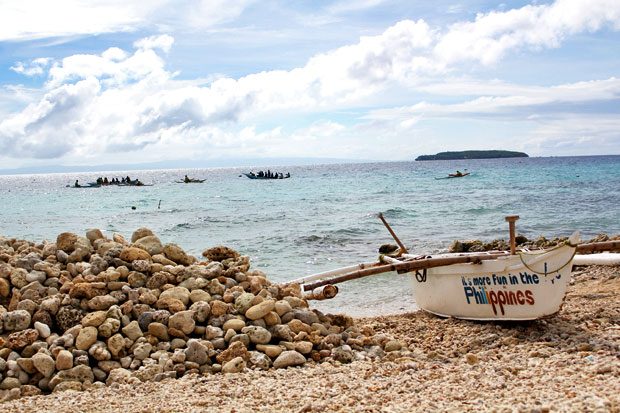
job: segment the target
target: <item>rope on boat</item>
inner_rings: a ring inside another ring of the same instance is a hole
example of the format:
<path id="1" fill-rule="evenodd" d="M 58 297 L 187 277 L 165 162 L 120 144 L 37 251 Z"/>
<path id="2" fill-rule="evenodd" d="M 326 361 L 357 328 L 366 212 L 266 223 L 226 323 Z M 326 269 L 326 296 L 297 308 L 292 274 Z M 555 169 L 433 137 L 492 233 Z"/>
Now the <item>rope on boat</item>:
<path id="1" fill-rule="evenodd" d="M 518 253 L 520 259 L 523 265 L 528 269 L 534 273 L 541 273 L 541 271 L 538 271 L 532 268 L 524 261 L 523 256 L 526 255 L 540 255 L 562 248 L 567 245 L 574 248 L 570 258 L 567 262 L 553 271 L 549 271 L 545 268 L 544 274 L 550 274 L 558 272 L 564 268 L 572 262 L 575 255 L 577 251 L 575 247 L 577 246 L 569 241 L 566 242 L 550 249 L 545 250 L 541 252 L 535 253 Z"/>
<path id="2" fill-rule="evenodd" d="M 415 276 L 417 281 L 420 282 L 426 282 L 427 276 L 427 270 L 426 267 L 421 275 L 419 271 L 420 270 L 416 270 Z"/>

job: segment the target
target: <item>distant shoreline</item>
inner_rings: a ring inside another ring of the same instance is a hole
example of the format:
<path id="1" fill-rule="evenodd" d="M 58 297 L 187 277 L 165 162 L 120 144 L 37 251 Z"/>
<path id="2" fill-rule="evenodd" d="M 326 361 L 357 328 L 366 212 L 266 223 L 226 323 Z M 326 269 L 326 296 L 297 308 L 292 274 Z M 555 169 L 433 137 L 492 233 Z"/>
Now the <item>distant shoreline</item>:
<path id="1" fill-rule="evenodd" d="M 178 170 L 183 171 L 213 169 L 243 169 L 277 167 L 311 166 L 322 165 L 349 164 L 390 163 L 401 162 L 414 162 L 409 159 L 378 160 L 350 159 L 345 160 L 335 159 L 314 159 L 314 162 L 304 162 L 291 159 L 270 159 L 261 161 L 257 159 L 255 163 L 234 163 L 218 165 L 193 161 L 193 163 L 182 166 L 176 163 L 169 163 L 165 162 L 150 164 L 114 164 L 83 166 L 69 165 L 61 165 L 0 169 L 0 176 L 55 174 L 83 174 L 90 173 L 109 174 L 117 172 L 123 174 L 130 173 L 135 174 L 131 171 L 151 171 Z M 600 158 L 619 157 L 620 153 L 616 154 L 578 155 L 526 156 L 532 159 L 563 158 Z M 473 158 L 458 158 L 464 160 Z"/>
<path id="2" fill-rule="evenodd" d="M 523 152 L 499 150 L 471 150 L 469 151 L 455 151 L 441 152 L 434 155 L 423 155 L 419 156 L 415 159 L 416 161 L 439 160 L 450 160 L 473 159 L 487 159 L 510 158 L 524 158 L 530 156 Z"/>

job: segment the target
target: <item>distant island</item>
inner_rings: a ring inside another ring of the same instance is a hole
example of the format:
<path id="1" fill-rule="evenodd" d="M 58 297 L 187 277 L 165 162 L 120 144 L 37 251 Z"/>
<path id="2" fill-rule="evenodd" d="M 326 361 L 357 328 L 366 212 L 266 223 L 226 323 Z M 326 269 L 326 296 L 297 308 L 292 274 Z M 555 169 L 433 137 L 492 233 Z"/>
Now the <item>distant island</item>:
<path id="1" fill-rule="evenodd" d="M 434 155 L 422 155 L 416 158 L 415 161 L 440 160 L 448 160 L 471 159 L 483 159 L 506 158 L 514 158 L 529 157 L 526 153 L 520 152 L 500 150 L 472 150 L 470 151 L 461 151 L 441 152 Z"/>

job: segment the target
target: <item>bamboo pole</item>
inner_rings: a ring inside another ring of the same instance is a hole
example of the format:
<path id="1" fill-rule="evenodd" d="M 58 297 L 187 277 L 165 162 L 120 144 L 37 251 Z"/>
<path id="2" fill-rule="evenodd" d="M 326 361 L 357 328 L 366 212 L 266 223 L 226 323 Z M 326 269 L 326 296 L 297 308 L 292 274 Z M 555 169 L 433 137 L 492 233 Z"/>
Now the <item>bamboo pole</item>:
<path id="1" fill-rule="evenodd" d="M 309 291 L 321 286 L 329 284 L 335 284 L 376 274 L 395 271 L 400 273 L 409 272 L 415 270 L 424 269 L 461 263 L 476 263 L 482 260 L 497 259 L 497 256 L 482 254 L 472 254 L 455 257 L 450 257 L 430 258 L 413 261 L 400 262 L 361 270 L 337 276 L 329 279 L 321 280 L 303 286 L 304 291 Z"/>
<path id="2" fill-rule="evenodd" d="M 369 262 L 365 263 L 361 263 L 349 266 L 336 269 L 313 274 L 300 278 L 290 281 L 288 281 L 284 284 L 295 283 L 306 283 L 310 281 L 313 281 L 327 277 L 341 274 L 350 272 L 356 270 L 368 268 L 377 265 L 377 262 Z"/>
<path id="3" fill-rule="evenodd" d="M 318 287 L 312 290 L 307 292 L 303 295 L 304 299 L 309 300 L 320 300 L 329 299 L 335 297 L 339 291 L 337 286 L 330 284 L 328 284 L 321 287 Z"/>
<path id="4" fill-rule="evenodd" d="M 382 221 L 392 236 L 399 246 L 400 248 L 403 253 L 408 253 L 407 249 L 405 247 L 398 238 L 393 231 L 384 218 L 381 212 L 380 214 L 379 212 L 378 216 Z"/>
<path id="5" fill-rule="evenodd" d="M 620 250 L 620 241 L 607 241 L 605 242 L 598 242 L 585 244 L 581 244 L 576 247 L 576 252 L 579 253 L 597 252 L 600 251 Z"/>

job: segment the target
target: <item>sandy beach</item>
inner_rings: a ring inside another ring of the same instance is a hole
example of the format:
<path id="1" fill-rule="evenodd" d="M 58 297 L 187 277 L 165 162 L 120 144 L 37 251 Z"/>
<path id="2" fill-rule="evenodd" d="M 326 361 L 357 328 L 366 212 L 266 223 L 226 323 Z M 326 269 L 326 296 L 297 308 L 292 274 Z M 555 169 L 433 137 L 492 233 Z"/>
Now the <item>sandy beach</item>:
<path id="1" fill-rule="evenodd" d="M 80 392 L 70 391 L 21 398 L 1 404 L 3 411 L 19 412 L 34 411 L 59 412 L 185 412 L 218 411 L 236 412 L 273 411 L 299 412 L 328 411 L 406 412 L 415 411 L 500 411 L 547 412 L 576 411 L 607 412 L 620 411 L 620 318 L 619 309 L 620 267 L 590 267 L 576 268 L 562 311 L 546 320 L 516 323 L 476 322 L 440 318 L 421 311 L 382 317 L 355 319 L 355 326 L 377 336 L 382 335 L 399 340 L 405 346 L 400 350 L 387 353 L 384 357 L 359 359 L 347 364 L 309 361 L 300 367 L 263 371 L 249 369 L 237 374 L 187 375 L 182 378 L 143 383 L 136 379 L 126 384 L 114 384 L 108 387 L 99 382 Z"/>

